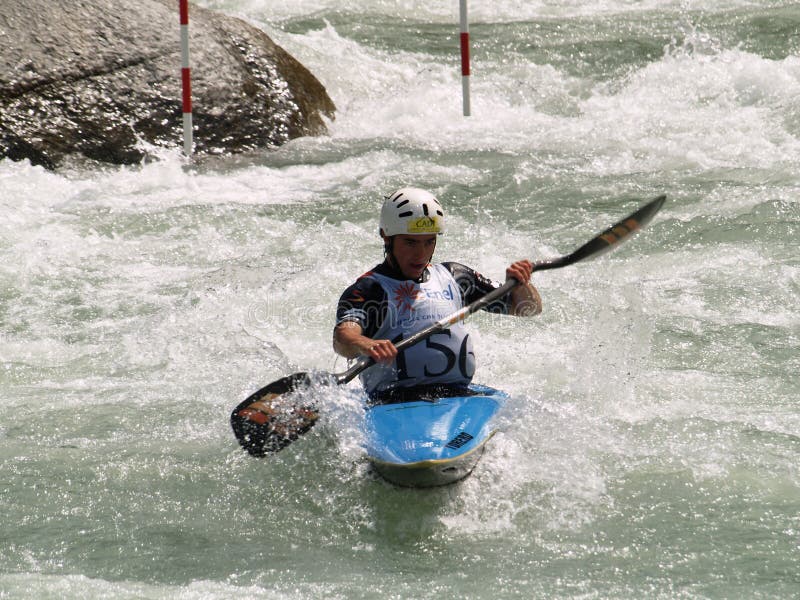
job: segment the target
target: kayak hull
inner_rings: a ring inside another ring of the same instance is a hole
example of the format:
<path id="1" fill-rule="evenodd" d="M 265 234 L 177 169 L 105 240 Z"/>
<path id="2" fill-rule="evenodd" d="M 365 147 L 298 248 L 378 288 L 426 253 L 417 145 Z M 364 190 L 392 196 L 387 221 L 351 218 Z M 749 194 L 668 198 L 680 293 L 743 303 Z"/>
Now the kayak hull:
<path id="1" fill-rule="evenodd" d="M 374 405 L 367 408 L 366 419 L 366 448 L 368 459 L 378 474 L 391 483 L 407 487 L 432 487 L 452 484 L 465 478 L 472 472 L 485 450 L 485 445 L 495 432 L 494 419 L 508 395 L 503 392 L 486 386 L 470 385 L 468 393 L 458 396 L 449 396 Z"/>

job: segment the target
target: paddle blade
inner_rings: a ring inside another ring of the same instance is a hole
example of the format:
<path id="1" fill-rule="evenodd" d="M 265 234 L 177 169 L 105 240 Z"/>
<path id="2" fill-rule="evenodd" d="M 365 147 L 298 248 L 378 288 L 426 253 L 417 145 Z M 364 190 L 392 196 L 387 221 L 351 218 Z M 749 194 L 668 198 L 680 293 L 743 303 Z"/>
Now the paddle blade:
<path id="1" fill-rule="evenodd" d="M 311 377 L 306 373 L 297 373 L 278 380 L 262 388 L 247 398 L 233 410 L 230 420 L 235 436 L 242 447 L 252 456 L 261 457 L 271 453 L 280 451 L 309 430 L 315 423 L 319 415 L 314 407 L 301 402 L 301 392 L 311 384 Z"/>
<path id="2" fill-rule="evenodd" d="M 566 264 L 571 264 L 580 260 L 604 253 L 615 247 L 618 243 L 627 238 L 649 223 L 665 202 L 666 196 L 662 195 L 655 198 L 624 219 L 613 225 L 567 257 Z"/>

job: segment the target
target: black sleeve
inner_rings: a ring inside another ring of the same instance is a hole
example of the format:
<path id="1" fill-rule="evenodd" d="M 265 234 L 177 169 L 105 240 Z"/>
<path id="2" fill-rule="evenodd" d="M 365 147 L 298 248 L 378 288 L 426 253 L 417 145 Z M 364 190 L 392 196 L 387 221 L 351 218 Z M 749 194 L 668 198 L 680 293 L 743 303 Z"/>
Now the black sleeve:
<path id="1" fill-rule="evenodd" d="M 441 264 L 449 270 L 458 284 L 461 291 L 463 301 L 465 305 L 469 304 L 495 289 L 499 287 L 490 280 L 471 268 L 459 263 L 453 262 L 446 262 Z M 511 306 L 511 291 L 505 295 L 491 303 L 483 309 L 491 313 L 508 314 Z"/>
<path id="2" fill-rule="evenodd" d="M 363 334 L 368 337 L 373 337 L 384 320 L 387 309 L 387 301 L 384 290 L 376 280 L 370 277 L 362 276 L 344 291 L 339 300 L 336 315 L 336 325 L 349 321 L 355 322 L 361 326 Z"/>

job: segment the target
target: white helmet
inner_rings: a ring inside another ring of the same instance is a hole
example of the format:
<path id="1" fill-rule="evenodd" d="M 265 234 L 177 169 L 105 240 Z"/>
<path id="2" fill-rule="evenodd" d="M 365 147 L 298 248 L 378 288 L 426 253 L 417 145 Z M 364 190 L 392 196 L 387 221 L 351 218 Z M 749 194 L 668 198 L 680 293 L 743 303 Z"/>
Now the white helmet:
<path id="1" fill-rule="evenodd" d="M 380 229 L 385 236 L 389 237 L 400 234 L 416 235 L 441 234 L 444 230 L 444 215 L 442 207 L 436 198 L 429 192 L 419 188 L 408 187 L 400 189 L 386 199 L 381 209 L 380 222 Z"/>

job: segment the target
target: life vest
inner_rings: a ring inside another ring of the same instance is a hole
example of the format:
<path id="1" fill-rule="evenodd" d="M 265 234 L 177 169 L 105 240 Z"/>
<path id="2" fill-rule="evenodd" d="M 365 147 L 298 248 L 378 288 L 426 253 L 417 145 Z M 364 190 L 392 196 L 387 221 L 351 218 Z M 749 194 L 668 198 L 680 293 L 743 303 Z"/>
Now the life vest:
<path id="1" fill-rule="evenodd" d="M 385 391 L 393 388 L 432 384 L 445 384 L 466 385 L 470 383 L 475 371 L 475 359 L 471 340 L 463 323 L 459 322 L 447 329 L 401 351 L 392 365 L 376 364 L 363 371 L 360 378 L 368 394 Z M 462 308 L 462 300 L 459 286 L 449 271 L 444 266 L 436 264 L 428 267 L 430 275 L 427 281 L 420 283 L 409 280 L 398 280 L 376 273 L 367 275 L 379 283 L 386 294 L 387 306 L 385 319 L 372 339 L 391 339 L 395 344 Z"/>

